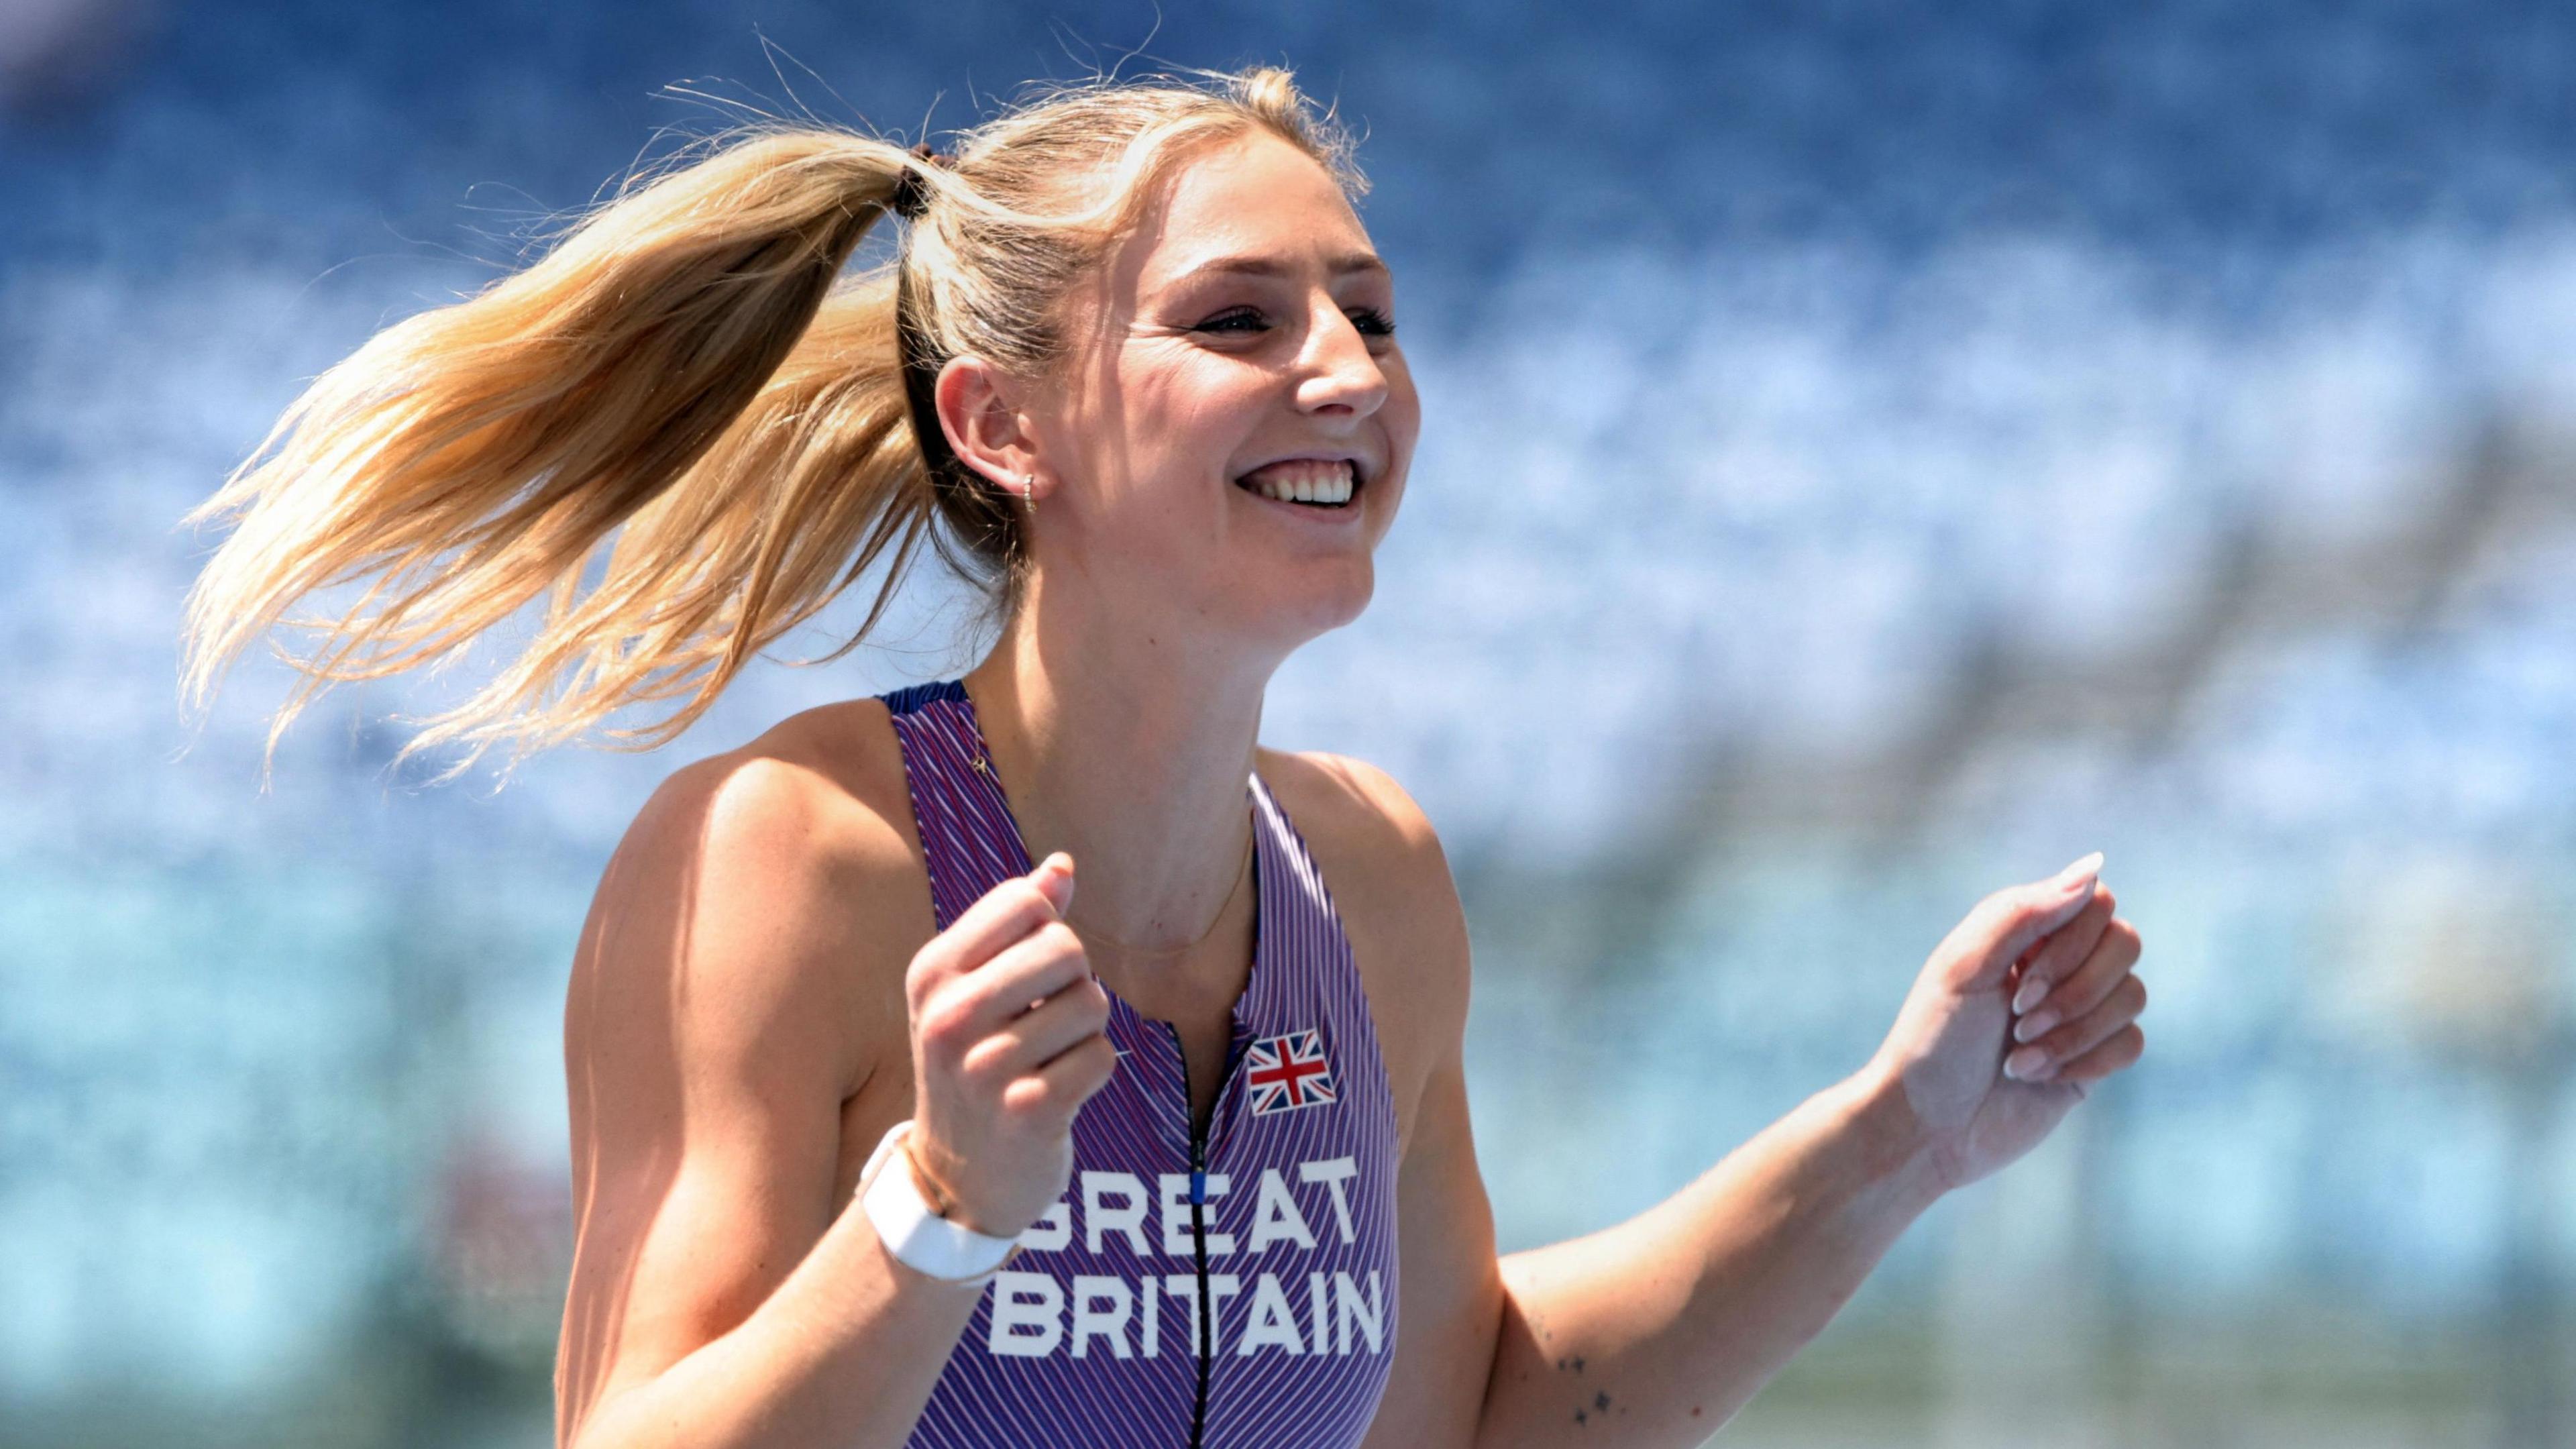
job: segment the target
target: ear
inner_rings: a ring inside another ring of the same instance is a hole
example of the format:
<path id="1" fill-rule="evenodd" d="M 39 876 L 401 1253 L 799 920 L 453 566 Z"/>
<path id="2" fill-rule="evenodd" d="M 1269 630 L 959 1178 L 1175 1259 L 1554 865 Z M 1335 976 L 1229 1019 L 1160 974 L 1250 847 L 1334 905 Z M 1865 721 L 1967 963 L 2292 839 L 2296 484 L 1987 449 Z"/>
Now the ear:
<path id="1" fill-rule="evenodd" d="M 1019 493 L 1039 471 L 1035 440 L 1027 419 L 1017 406 L 1024 385 L 981 357 L 958 356 L 944 364 L 934 387 L 935 406 L 943 432 L 960 461 L 1006 492 Z"/>

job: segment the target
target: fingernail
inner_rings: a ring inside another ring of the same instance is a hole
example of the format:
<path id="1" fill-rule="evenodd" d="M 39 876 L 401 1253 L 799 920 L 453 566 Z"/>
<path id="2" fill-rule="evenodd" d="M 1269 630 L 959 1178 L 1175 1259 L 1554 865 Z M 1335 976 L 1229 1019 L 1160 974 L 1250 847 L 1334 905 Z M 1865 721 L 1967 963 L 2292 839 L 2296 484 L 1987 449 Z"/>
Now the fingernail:
<path id="1" fill-rule="evenodd" d="M 2062 889 L 2071 891 L 2089 878 L 2097 875 L 2104 859 L 2103 852 L 2095 851 L 2073 862 L 2056 877 L 2056 882 Z"/>
<path id="2" fill-rule="evenodd" d="M 2024 1047 L 2007 1058 L 2004 1069 L 2007 1076 L 2020 1080 L 2033 1080 L 2033 1074 L 2046 1059 L 2046 1053 L 2038 1047 Z"/>
<path id="3" fill-rule="evenodd" d="M 2012 1004 L 2013 1011 L 2017 1014 L 2028 1012 L 2044 1000 L 2050 989 L 2050 982 L 2044 977 L 2033 975 L 2024 981 Z"/>
<path id="4" fill-rule="evenodd" d="M 1059 851 L 1050 854 L 1030 872 L 1029 877 L 1052 902 L 1059 913 L 1069 906 L 1073 887 L 1072 860 L 1067 853 Z"/>
<path id="5" fill-rule="evenodd" d="M 2018 1042 L 2029 1042 L 2035 1040 L 2056 1024 L 2057 1018 L 2055 1012 L 2041 1012 L 2024 1018 L 2014 1026 L 2013 1037 Z"/>

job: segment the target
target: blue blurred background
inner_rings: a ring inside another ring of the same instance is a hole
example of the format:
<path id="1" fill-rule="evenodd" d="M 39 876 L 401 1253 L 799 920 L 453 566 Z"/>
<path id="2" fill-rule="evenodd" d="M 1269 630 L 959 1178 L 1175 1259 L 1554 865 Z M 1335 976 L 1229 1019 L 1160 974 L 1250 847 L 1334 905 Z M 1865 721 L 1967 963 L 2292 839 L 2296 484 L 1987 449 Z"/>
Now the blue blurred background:
<path id="1" fill-rule="evenodd" d="M 1393 262 L 1427 430 L 1370 612 L 1292 659 L 1269 694 L 1265 741 L 1372 758 L 1412 788 L 1448 842 L 1479 952 L 1468 1061 L 1479 1148 L 1506 1251 L 1599 1228 L 1655 1201 L 1869 1054 L 1928 950 L 1981 894 L 2095 850 L 2147 945 L 2149 1052 L 2029 1160 L 1934 1209 L 1819 1340 L 1717 1439 L 1738 1445 L 2570 1445 L 2576 1435 L 2576 508 L 2576 15 L 2523 4 L 1327 4 L 846 6 L 781 0 L 395 4 L 0 3 L 0 1240 L 0 1445 L 536 1445 L 550 1442 L 550 1370 L 570 1240 L 560 1023 L 569 950 L 606 854 L 660 777 L 805 705 L 958 672 L 981 653 L 954 588 L 925 571 L 882 643 L 819 669 L 764 665 L 659 755 L 567 751 L 440 790 L 385 772 L 403 724 L 465 685 L 432 679 L 332 694 L 289 735 L 263 795 L 258 746 L 287 674 L 253 658 L 193 738 L 174 701 L 179 597 L 217 538 L 175 528 L 311 378 L 384 325 L 517 265 L 523 228 L 741 101 L 914 131 L 964 125 L 1022 80 L 1111 64 L 1285 62 L 1366 131 L 1367 223 Z"/>

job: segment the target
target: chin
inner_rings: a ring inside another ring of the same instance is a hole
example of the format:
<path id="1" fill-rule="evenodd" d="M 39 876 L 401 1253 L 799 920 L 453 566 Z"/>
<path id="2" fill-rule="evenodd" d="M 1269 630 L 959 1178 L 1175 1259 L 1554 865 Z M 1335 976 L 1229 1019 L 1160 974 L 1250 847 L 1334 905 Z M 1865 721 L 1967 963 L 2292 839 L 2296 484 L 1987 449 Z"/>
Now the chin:
<path id="1" fill-rule="evenodd" d="M 1374 593 L 1373 562 L 1363 557 L 1334 567 L 1309 567 L 1252 589 L 1233 587 L 1226 592 L 1236 603 L 1254 603 L 1246 621 L 1289 648 L 1353 622 L 1364 612 Z"/>

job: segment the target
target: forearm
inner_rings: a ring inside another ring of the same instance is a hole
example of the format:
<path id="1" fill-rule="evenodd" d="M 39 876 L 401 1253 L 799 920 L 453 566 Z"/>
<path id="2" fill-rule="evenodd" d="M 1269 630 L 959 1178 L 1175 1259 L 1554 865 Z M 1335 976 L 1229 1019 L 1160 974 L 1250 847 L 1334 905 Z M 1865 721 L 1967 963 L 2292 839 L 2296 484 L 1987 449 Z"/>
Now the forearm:
<path id="1" fill-rule="evenodd" d="M 1503 1257 L 1503 1318 L 1477 1438 L 1479 1449 L 1560 1444 L 1697 1445 L 1727 1420 L 1832 1319 L 1907 1226 L 1940 1194 L 1903 1093 L 1873 1068 L 1811 1097 L 1674 1196 L 1628 1222 L 1587 1237 Z"/>
<path id="2" fill-rule="evenodd" d="M 871 1221 L 853 1200 L 798 1267 L 747 1319 L 648 1380 L 617 1390 L 593 1408 L 572 1442 L 580 1449 L 751 1449 L 755 1446 L 899 1446 L 908 1439 L 983 1289 L 939 1283 L 895 1262 L 882 1247 Z"/>

